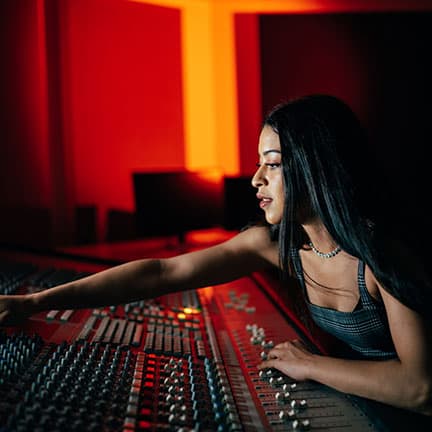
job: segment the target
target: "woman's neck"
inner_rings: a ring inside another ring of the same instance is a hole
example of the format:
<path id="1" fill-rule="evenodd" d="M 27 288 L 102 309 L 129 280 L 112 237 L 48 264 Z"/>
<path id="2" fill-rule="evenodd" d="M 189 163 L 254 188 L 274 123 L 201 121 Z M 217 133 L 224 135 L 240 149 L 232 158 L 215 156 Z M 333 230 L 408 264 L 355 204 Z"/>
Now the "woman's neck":
<path id="1" fill-rule="evenodd" d="M 318 219 L 314 219 L 305 223 L 301 225 L 314 246 L 317 249 L 324 252 L 329 251 L 334 249 L 337 245 L 336 243 L 320 220 Z"/>

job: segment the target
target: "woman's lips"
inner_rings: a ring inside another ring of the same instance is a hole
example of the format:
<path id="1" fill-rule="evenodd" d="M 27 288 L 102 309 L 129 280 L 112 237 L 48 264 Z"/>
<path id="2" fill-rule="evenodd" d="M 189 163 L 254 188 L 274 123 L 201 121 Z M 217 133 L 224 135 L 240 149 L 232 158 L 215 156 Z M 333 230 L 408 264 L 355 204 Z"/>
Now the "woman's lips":
<path id="1" fill-rule="evenodd" d="M 260 200 L 259 204 L 260 208 L 264 209 L 266 207 L 270 205 L 273 200 L 271 198 L 264 196 L 260 194 L 257 194 L 257 198 Z"/>

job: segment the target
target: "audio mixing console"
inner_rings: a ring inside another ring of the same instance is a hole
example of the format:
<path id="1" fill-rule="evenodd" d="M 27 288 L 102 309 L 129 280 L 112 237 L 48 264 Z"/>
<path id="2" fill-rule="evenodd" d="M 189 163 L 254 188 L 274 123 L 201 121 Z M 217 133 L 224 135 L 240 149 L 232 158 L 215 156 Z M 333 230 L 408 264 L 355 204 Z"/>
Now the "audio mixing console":
<path id="1" fill-rule="evenodd" d="M 350 397 L 313 382 L 297 382 L 275 370 L 258 371 L 256 366 L 274 344 L 293 338 L 306 339 L 298 327 L 285 316 L 252 276 L 223 285 L 169 295 L 152 300 L 91 310 L 53 310 L 35 315 L 22 326 L 0 330 L 0 431 L 38 432 L 51 431 L 283 431 L 299 430 L 371 432 L 384 429 Z M 0 262 L 0 294 L 12 294 L 40 290 L 88 274 L 77 261 L 67 269 L 31 263 Z"/>

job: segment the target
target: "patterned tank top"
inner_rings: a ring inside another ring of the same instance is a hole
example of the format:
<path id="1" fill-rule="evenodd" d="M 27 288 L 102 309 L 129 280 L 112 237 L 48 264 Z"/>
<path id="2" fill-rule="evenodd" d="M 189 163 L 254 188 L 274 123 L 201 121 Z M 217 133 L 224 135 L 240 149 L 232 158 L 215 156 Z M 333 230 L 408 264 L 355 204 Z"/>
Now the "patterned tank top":
<path id="1" fill-rule="evenodd" d="M 357 358 L 380 359 L 388 359 L 397 357 L 391 335 L 384 305 L 374 299 L 367 290 L 364 276 L 365 264 L 359 260 L 358 269 L 358 282 L 360 298 L 357 307 L 351 312 L 344 312 L 329 308 L 323 307 L 310 303 L 307 293 L 300 256 L 298 250 L 293 250 L 292 255 L 295 270 L 302 287 L 308 309 L 314 322 L 325 331 L 348 345 L 352 349 L 351 357 Z"/>

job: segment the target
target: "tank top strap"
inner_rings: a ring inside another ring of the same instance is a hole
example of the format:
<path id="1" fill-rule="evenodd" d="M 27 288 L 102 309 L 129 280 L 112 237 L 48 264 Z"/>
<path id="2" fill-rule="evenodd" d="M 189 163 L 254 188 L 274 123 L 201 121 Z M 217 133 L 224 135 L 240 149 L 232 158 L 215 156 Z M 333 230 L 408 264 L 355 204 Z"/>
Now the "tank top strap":
<path id="1" fill-rule="evenodd" d="M 358 274 L 357 278 L 361 303 L 364 308 L 375 307 L 375 304 L 366 286 L 365 277 L 365 265 L 364 261 L 360 260 L 358 262 Z M 301 282 L 302 289 L 306 296 L 306 290 L 304 277 L 303 270 L 300 258 L 299 251 L 293 247 L 290 252 L 291 257 L 297 279 Z"/>
<path id="2" fill-rule="evenodd" d="M 360 260 L 359 259 L 358 266 L 358 280 L 359 292 L 361 300 L 362 305 L 367 308 L 367 307 L 375 305 L 368 290 L 366 286 L 365 277 L 365 265 L 364 261 Z"/>

